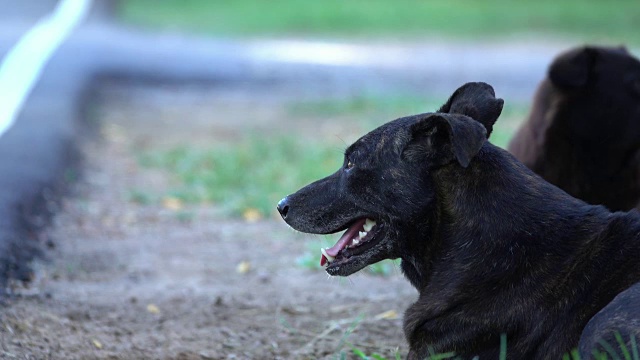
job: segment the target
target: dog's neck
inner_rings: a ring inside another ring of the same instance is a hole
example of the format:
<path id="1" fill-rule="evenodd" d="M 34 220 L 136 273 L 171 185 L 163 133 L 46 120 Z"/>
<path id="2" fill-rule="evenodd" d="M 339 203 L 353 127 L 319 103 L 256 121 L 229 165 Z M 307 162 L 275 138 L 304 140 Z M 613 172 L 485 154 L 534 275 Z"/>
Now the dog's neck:
<path id="1" fill-rule="evenodd" d="M 521 261 L 533 260 L 537 255 L 528 251 L 527 246 L 530 242 L 538 248 L 558 249 L 558 240 L 554 238 L 559 226 L 564 227 L 576 226 L 584 221 L 582 215 L 587 208 L 592 210 L 597 220 L 608 213 L 604 208 L 594 207 L 574 198 L 540 178 L 504 151 L 487 143 L 467 169 L 453 163 L 432 172 L 432 181 L 437 190 L 437 207 L 428 215 L 429 239 L 423 239 L 422 243 L 431 244 L 430 252 L 418 250 L 419 258 L 411 261 L 419 278 L 411 281 L 418 290 L 432 285 L 430 281 L 439 263 L 447 263 L 447 273 L 451 273 L 451 265 L 459 266 L 462 273 L 467 269 L 484 268 L 485 257 L 477 258 L 478 254 L 504 253 L 505 248 L 513 256 L 498 264 L 491 264 L 492 272 L 501 276 L 509 270 L 522 265 Z M 573 211 L 576 215 L 574 221 L 566 216 Z M 425 270 L 424 263 L 434 266 Z M 542 246 L 541 242 L 548 242 L 549 246 Z M 429 258 L 428 262 L 423 261 L 425 256 Z"/>
<path id="2" fill-rule="evenodd" d="M 539 326 L 539 341 L 543 341 L 554 324 L 550 317 L 571 307 L 571 303 L 580 298 L 594 295 L 593 277 L 598 276 L 590 262 L 595 260 L 583 252 L 588 243 L 601 239 L 597 233 L 611 231 L 612 214 L 602 207 L 589 205 L 572 197 L 538 177 L 503 150 L 487 143 L 467 169 L 454 164 L 445 166 L 432 174 L 437 191 L 437 210 L 429 216 L 430 238 L 420 240 L 431 245 L 428 250 L 403 258 L 403 271 L 420 293 L 420 300 L 406 312 L 405 331 L 410 341 L 431 343 L 435 350 L 481 349 L 479 338 L 489 332 L 503 332 L 515 339 L 517 333 L 531 331 L 533 325 Z M 466 323 L 465 336 L 443 335 L 444 330 L 459 327 Z M 510 350 L 531 349 L 531 344 L 515 344 Z M 524 304 L 506 300 L 528 294 Z"/>

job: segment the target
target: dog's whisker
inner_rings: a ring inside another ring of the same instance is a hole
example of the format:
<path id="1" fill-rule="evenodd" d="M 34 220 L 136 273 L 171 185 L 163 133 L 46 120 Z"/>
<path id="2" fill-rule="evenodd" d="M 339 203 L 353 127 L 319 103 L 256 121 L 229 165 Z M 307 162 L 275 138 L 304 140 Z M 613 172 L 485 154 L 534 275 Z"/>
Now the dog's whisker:
<path id="1" fill-rule="evenodd" d="M 354 280 L 353 282 L 353 277 L 347 277 L 348 282 L 349 280 L 350 285 L 355 285 Z"/>
<path id="2" fill-rule="evenodd" d="M 337 134 L 334 134 L 334 136 L 344 143 L 345 147 L 348 147 L 349 144 L 341 137 Z M 344 150 L 341 150 L 343 154 L 344 154 Z"/>

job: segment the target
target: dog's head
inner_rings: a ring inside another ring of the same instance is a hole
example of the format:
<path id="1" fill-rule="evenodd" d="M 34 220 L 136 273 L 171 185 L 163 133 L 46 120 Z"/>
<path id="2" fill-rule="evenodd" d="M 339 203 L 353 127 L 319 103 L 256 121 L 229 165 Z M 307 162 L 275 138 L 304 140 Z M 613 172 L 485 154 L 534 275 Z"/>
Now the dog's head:
<path id="1" fill-rule="evenodd" d="M 570 50 L 558 56 L 549 67 L 548 78 L 554 89 L 564 96 L 565 102 L 561 111 L 567 112 L 559 115 L 559 119 L 566 123 L 556 124 L 581 141 L 614 142 L 619 146 L 627 148 L 626 151 L 639 146 L 640 132 L 640 61 L 630 55 L 624 47 L 600 47 L 586 46 Z"/>
<path id="2" fill-rule="evenodd" d="M 501 111 L 503 100 L 495 98 L 492 87 L 483 83 L 469 83 L 457 90 L 440 111 L 401 118 L 390 122 L 370 132 L 347 148 L 342 167 L 332 175 L 308 185 L 278 202 L 278 209 L 284 220 L 296 230 L 309 233 L 326 234 L 345 231 L 333 247 L 321 250 L 321 261 L 330 275 L 348 276 L 370 264 L 386 259 L 400 257 L 410 251 L 410 242 L 426 240 L 416 238 L 418 233 L 429 232 L 423 228 L 435 211 L 437 194 L 429 172 L 445 166 L 468 167 L 487 139 L 487 135 Z"/>

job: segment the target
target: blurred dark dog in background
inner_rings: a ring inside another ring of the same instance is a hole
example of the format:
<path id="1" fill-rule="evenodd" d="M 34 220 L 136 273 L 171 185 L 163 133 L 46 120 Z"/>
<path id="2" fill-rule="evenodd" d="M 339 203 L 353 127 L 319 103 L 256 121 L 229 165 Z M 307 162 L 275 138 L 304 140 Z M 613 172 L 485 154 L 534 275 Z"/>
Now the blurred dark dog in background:
<path id="1" fill-rule="evenodd" d="M 613 211 L 631 209 L 639 205 L 640 197 L 640 62 L 624 48 L 587 47 L 573 49 L 559 55 L 550 66 L 547 77 L 539 86 L 529 118 L 519 130 L 508 146 L 508 150 L 528 167 L 548 181 L 566 191 L 571 195 L 592 204 L 601 204 Z"/>

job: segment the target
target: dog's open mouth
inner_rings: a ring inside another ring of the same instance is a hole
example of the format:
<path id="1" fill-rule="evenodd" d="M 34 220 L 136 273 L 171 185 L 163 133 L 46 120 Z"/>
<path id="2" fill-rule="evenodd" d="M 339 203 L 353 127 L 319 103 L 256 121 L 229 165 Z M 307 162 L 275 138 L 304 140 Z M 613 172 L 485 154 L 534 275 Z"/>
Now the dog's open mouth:
<path id="1" fill-rule="evenodd" d="M 378 235 L 382 226 L 375 221 L 369 218 L 364 218 L 356 220 L 353 224 L 351 224 L 335 245 L 329 248 L 321 248 L 321 256 L 320 265 L 330 267 L 347 261 L 353 256 L 359 255 L 370 249 L 379 242 Z"/>

